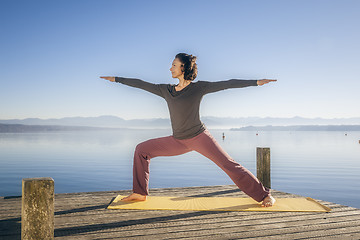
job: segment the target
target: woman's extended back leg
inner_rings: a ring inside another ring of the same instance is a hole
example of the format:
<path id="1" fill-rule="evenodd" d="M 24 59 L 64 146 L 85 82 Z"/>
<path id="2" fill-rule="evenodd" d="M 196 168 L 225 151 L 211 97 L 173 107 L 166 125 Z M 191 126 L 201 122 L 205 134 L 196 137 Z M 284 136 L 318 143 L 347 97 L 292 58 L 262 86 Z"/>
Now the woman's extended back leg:
<path id="1" fill-rule="evenodd" d="M 240 164 L 233 160 L 225 151 L 210 133 L 208 130 L 205 130 L 195 141 L 191 143 L 192 149 L 198 152 L 204 156 L 210 159 L 222 169 L 233 181 L 241 190 L 254 199 L 259 202 L 263 200 L 270 193 L 269 189 L 265 188 L 259 180 L 247 169 Z"/>

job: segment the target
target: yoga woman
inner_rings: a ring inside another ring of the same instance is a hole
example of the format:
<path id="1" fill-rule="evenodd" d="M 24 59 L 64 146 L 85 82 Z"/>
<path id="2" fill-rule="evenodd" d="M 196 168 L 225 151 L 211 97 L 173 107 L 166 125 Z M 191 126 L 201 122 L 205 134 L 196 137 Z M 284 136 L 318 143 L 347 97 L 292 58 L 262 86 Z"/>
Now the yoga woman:
<path id="1" fill-rule="evenodd" d="M 231 88 L 239 88 L 262 85 L 276 80 L 267 79 L 255 80 L 246 80 L 232 79 L 224 81 L 211 82 L 207 81 L 201 81 L 193 82 L 197 75 L 197 71 L 196 56 L 185 54 L 187 53 L 180 53 L 175 56 L 170 69 L 173 78 L 177 78 L 180 82 L 176 85 L 172 84 L 154 84 L 135 78 L 113 77 L 100 77 L 102 78 L 111 81 L 142 89 L 164 98 L 168 106 L 173 134 L 169 136 L 151 139 L 138 144 L 135 149 L 133 167 L 133 193 L 121 200 L 124 201 L 145 201 L 149 192 L 149 169 L 150 159 L 160 156 L 171 156 L 180 155 L 192 151 L 196 151 L 211 160 L 225 172 L 239 188 L 249 196 L 258 202 L 262 202 L 262 207 L 270 207 L 275 203 L 275 199 L 270 195 L 270 189 L 264 187 L 260 181 L 248 170 L 238 163 L 233 160 L 224 150 L 210 133 L 205 125 L 200 121 L 199 112 L 199 108 L 202 97 L 206 94 L 215 92 Z"/>

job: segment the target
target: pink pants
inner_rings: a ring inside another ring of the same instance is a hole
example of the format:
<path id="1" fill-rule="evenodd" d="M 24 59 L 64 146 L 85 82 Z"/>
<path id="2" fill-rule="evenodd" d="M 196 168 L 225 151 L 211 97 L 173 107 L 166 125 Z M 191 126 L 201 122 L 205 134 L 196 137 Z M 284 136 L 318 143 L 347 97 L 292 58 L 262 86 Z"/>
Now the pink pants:
<path id="1" fill-rule="evenodd" d="M 149 169 L 150 159 L 159 156 L 171 156 L 180 155 L 194 150 L 213 161 L 216 164 L 223 170 L 242 191 L 260 203 L 270 193 L 270 189 L 264 187 L 260 181 L 248 170 L 235 161 L 226 153 L 206 128 L 206 130 L 193 138 L 180 140 L 170 136 L 163 137 L 147 140 L 137 145 L 134 153 L 133 176 L 133 192 L 144 195 L 149 195 L 149 191 L 148 187 L 149 183 Z"/>

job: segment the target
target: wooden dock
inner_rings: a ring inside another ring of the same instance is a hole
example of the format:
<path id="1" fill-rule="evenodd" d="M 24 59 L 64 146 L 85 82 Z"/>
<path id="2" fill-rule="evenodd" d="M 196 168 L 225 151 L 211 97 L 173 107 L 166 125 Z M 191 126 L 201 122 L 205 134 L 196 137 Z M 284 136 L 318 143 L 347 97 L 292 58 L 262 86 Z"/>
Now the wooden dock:
<path id="1" fill-rule="evenodd" d="M 327 213 L 309 212 L 249 212 L 227 211 L 179 211 L 157 210 L 111 210 L 105 209 L 118 194 L 131 194 L 130 190 L 117 191 L 95 192 L 55 194 L 55 239 L 277 239 L 360 239 L 360 209 L 355 208 L 315 199 L 333 210 Z M 0 197 L 0 239 L 21 239 L 21 197 Z M 150 196 L 186 196 L 209 197 L 213 196 L 222 197 L 248 197 L 234 185 L 223 185 L 219 186 L 212 186 L 150 189 Z M 287 197 L 294 198 L 302 196 L 272 190 L 272 196 L 277 197 Z"/>

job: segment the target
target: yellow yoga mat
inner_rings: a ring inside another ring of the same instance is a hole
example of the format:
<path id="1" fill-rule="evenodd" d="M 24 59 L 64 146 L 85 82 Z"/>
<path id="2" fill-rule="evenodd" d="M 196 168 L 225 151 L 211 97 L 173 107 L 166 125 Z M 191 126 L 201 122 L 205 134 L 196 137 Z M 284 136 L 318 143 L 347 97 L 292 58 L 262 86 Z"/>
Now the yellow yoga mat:
<path id="1" fill-rule="evenodd" d="M 308 197 L 304 198 L 275 198 L 276 202 L 274 206 L 270 207 L 262 207 L 261 204 L 250 198 L 228 197 L 182 197 L 148 196 L 146 201 L 122 201 L 120 200 L 127 196 L 118 195 L 114 200 L 106 209 L 126 209 L 149 210 L 183 210 L 190 211 L 188 210 L 201 211 L 273 211 L 296 212 L 329 212 L 331 209 L 319 203 L 313 199 Z"/>

